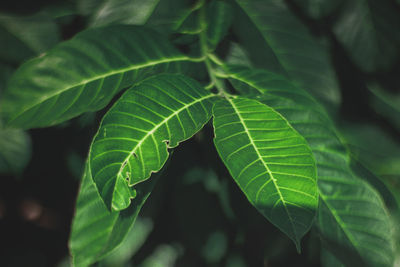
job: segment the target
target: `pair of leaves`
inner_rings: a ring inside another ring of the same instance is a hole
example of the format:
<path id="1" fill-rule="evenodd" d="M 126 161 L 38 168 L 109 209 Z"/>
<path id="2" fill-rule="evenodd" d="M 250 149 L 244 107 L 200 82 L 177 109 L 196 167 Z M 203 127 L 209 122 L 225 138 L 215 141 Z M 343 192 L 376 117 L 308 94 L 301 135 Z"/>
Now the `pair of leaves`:
<path id="1" fill-rule="evenodd" d="M 159 34 L 151 30 L 140 27 L 119 25 L 88 30 L 79 34 L 71 40 L 61 43 L 44 55 L 29 61 L 21 66 L 10 79 L 8 88 L 4 93 L 1 103 L 1 112 L 5 120 L 10 126 L 23 128 L 42 127 L 59 123 L 88 111 L 95 111 L 102 108 L 122 89 L 133 84 L 158 71 L 180 71 L 179 65 L 169 64 L 189 59 L 177 51 Z M 107 36 L 107 40 L 103 39 Z"/>
<path id="2" fill-rule="evenodd" d="M 247 95 L 252 95 L 262 102 L 267 104 L 283 115 L 298 132 L 306 139 L 312 150 L 317 163 L 318 175 L 318 185 L 321 202 L 319 209 L 317 225 L 323 239 L 329 245 L 332 252 L 343 262 L 352 265 L 390 266 L 393 262 L 393 238 L 391 230 L 390 220 L 382 200 L 378 194 L 370 185 L 354 176 L 349 167 L 350 162 L 345 148 L 337 137 L 335 129 L 323 109 L 305 92 L 290 83 L 283 77 L 261 70 L 254 70 L 238 67 L 232 67 L 227 70 L 236 89 Z M 348 252 L 353 257 L 348 257 Z"/>

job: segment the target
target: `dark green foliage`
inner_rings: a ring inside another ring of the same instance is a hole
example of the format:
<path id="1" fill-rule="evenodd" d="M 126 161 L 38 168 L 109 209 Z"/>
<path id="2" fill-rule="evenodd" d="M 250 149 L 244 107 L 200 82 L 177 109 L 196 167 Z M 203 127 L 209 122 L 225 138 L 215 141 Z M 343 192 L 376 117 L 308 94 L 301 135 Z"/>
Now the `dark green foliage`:
<path id="1" fill-rule="evenodd" d="M 399 137 L 399 93 L 394 90 L 400 82 L 390 75 L 399 70 L 400 17 L 395 14 L 400 8 L 395 1 L 358 0 L 350 2 L 342 1 L 211 0 L 185 1 L 158 0 L 132 1 L 98 0 L 77 0 L 74 7 L 51 6 L 40 13 L 29 17 L 0 15 L 1 54 L 0 109 L 0 173 L 21 175 L 30 158 L 30 138 L 23 130 L 59 125 L 63 127 L 91 127 L 97 130 L 86 147 L 87 157 L 85 164 L 75 151 L 70 152 L 68 165 L 75 169 L 85 167 L 71 228 L 69 247 L 74 266 L 124 266 L 132 256 L 135 266 L 192 266 L 194 262 L 215 266 L 242 266 L 273 262 L 288 263 L 295 250 L 291 239 L 304 260 L 311 264 L 320 261 L 323 266 L 393 266 L 399 241 L 395 225 L 400 201 L 398 140 L 392 141 L 378 130 L 380 120 L 391 135 Z M 144 258 L 140 252 L 160 226 L 192 232 L 183 245 L 172 238 Z M 347 117 L 361 114 L 348 109 L 350 101 L 359 101 L 367 116 L 376 119 L 370 123 L 372 136 L 365 133 L 360 126 L 342 123 Z M 154 189 L 150 213 L 158 214 L 155 224 L 138 214 Z M 71 39 L 60 41 L 60 31 L 77 20 L 82 24 Z M 177 151 L 179 161 L 172 161 L 170 170 L 161 172 L 173 151 Z M 264 240 L 248 244 L 251 234 Z M 184 152 L 188 142 L 197 150 Z M 268 228 L 268 240 L 263 239 L 264 230 Z M 70 120 L 81 115 L 79 119 L 69 126 Z M 240 251 L 250 244 L 249 253 Z"/>

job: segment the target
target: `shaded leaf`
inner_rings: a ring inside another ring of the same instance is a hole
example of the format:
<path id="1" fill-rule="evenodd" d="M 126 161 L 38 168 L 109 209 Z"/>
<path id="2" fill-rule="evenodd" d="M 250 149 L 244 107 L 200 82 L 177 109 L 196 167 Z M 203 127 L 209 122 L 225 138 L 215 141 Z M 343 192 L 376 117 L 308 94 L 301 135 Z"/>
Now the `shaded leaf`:
<path id="1" fill-rule="evenodd" d="M 318 195 L 316 181 L 316 168 L 312 153 L 304 139 L 299 135 L 281 115 L 269 107 L 254 100 L 239 97 L 231 99 L 223 100 L 216 103 L 213 109 L 215 136 L 214 142 L 218 152 L 234 179 L 252 204 L 269 220 L 291 238 L 300 250 L 300 240 L 311 227 L 318 205 Z"/>
<path id="2" fill-rule="evenodd" d="M 61 122 L 88 111 L 95 111 L 104 107 L 112 98 L 120 90 L 160 70 L 174 70 L 168 67 L 179 67 L 168 63 L 189 59 L 177 51 L 157 33 L 145 28 L 125 25 L 91 29 L 80 33 L 75 37 L 58 45 L 44 55 L 29 61 L 21 66 L 11 78 L 1 103 L 3 115 L 10 126 L 25 128 L 49 126 Z M 107 35 L 107 41 L 103 40 Z"/>
<path id="3" fill-rule="evenodd" d="M 131 206 L 126 210 L 119 212 L 111 212 L 107 209 L 98 193 L 95 185 L 92 179 L 89 165 L 87 163 L 76 205 L 76 212 L 72 224 L 72 228 L 69 243 L 70 250 L 73 257 L 74 266 L 88 266 L 108 255 L 112 251 L 122 242 L 132 226 L 140 210 L 150 193 L 157 179 L 157 177 L 136 187 L 137 194 Z"/>
<path id="4" fill-rule="evenodd" d="M 163 75 L 153 76 L 137 86 L 129 89 L 107 113 L 104 117 L 98 132 L 95 137 L 91 147 L 90 162 L 93 178 L 105 203 L 114 210 L 122 210 L 129 206 L 131 196 L 130 187 L 149 178 L 151 173 L 159 171 L 164 164 L 168 157 L 168 148 L 176 147 L 179 143 L 191 137 L 202 128 L 205 123 L 210 119 L 213 94 L 206 91 L 195 81 L 182 75 Z"/>
<path id="5" fill-rule="evenodd" d="M 212 1 L 207 7 L 207 13 L 206 20 L 207 18 L 206 24 L 207 22 L 206 32 L 208 43 L 208 49 L 212 51 L 216 48 L 219 42 L 224 38 L 228 31 L 230 27 L 233 20 L 233 9 L 231 5 L 226 2 L 220 1 Z"/>
<path id="6" fill-rule="evenodd" d="M 14 174 L 18 175 L 21 174 L 28 163 L 31 157 L 32 150 L 31 145 L 31 140 L 28 134 L 23 131 L 14 129 L 2 129 L 0 126 L 0 174 Z"/>
<path id="7" fill-rule="evenodd" d="M 398 14 L 398 8 L 393 5 L 391 1 L 367 0 L 355 0 L 353 1 L 346 1 L 346 6 L 342 14 L 334 28 L 334 32 L 341 45 L 342 43 L 349 55 L 359 68 L 367 72 L 375 71 L 381 69 L 386 69 L 391 66 L 400 55 L 399 44 L 400 46 L 400 32 L 396 29 L 400 29 L 400 17 Z"/>
<path id="8" fill-rule="evenodd" d="M 337 136 L 335 128 L 324 110 L 309 94 L 290 83 L 284 77 L 262 70 L 251 70 L 247 68 L 231 67 L 229 71 L 235 88 L 247 95 L 252 95 L 260 101 L 272 107 L 286 118 L 295 129 L 306 139 L 312 150 L 316 160 L 318 171 L 318 187 L 321 200 L 318 215 L 317 226 L 321 234 L 322 239 L 329 245 L 329 249 L 343 262 L 352 266 L 393 266 L 393 239 L 389 216 L 387 212 L 382 199 L 376 191 L 366 182 L 354 176 L 350 169 L 349 157 L 345 148 Z"/>
<path id="9" fill-rule="evenodd" d="M 284 1 L 270 0 L 254 0 L 250 1 L 240 0 L 235 0 L 240 7 L 235 15 L 235 32 L 256 66 L 261 67 L 288 77 L 299 86 L 330 104 L 337 104 L 339 101 L 339 91 L 329 57 L 326 48 L 319 43 L 311 34 L 307 28 L 290 12 Z"/>
<path id="10" fill-rule="evenodd" d="M 299 7 L 301 7 L 310 17 L 318 19 L 334 14 L 337 11 L 342 7 L 344 0 L 334 0 L 336 1 L 328 0 L 295 0 Z"/>
<path id="11" fill-rule="evenodd" d="M 8 63 L 17 65 L 28 58 L 36 56 L 44 52 L 55 45 L 60 41 L 60 34 L 57 25 L 49 16 L 42 14 L 38 14 L 26 17 L 2 14 L 0 14 L 0 33 L 1 37 L 0 48 L 0 59 Z"/>
<path id="12" fill-rule="evenodd" d="M 92 15 L 90 19 L 90 25 L 95 27 L 107 25 L 112 24 L 127 24 L 140 25 L 145 24 L 160 1 L 161 0 L 104 0 L 101 4 L 97 5 L 95 11 Z"/>

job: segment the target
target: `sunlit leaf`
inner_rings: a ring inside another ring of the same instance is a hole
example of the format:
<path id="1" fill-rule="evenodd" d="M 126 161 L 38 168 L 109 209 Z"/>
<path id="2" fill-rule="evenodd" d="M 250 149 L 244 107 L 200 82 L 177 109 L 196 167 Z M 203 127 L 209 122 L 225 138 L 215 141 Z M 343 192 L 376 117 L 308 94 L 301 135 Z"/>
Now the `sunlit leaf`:
<path id="1" fill-rule="evenodd" d="M 247 95 L 252 95 L 260 101 L 267 104 L 283 115 L 298 132 L 306 139 L 312 150 L 316 160 L 318 171 L 318 185 L 320 197 L 320 204 L 317 225 L 323 239 L 330 249 L 341 261 L 352 266 L 392 266 L 393 260 L 393 235 L 389 217 L 381 197 L 368 183 L 355 177 L 351 171 L 349 157 L 345 148 L 337 136 L 335 128 L 323 109 L 309 94 L 290 83 L 284 77 L 262 70 L 251 70 L 247 68 L 234 67 L 229 68 L 230 76 L 236 89 Z"/>
<path id="2" fill-rule="evenodd" d="M 164 164 L 168 157 L 168 148 L 176 147 L 181 142 L 191 137 L 202 128 L 205 123 L 210 119 L 213 94 L 206 91 L 194 80 L 180 75 L 158 75 L 145 80 L 137 86 L 129 89 L 107 113 L 104 117 L 98 132 L 95 137 L 91 147 L 90 162 L 93 178 L 105 203 L 114 210 L 122 210 L 129 206 L 131 195 L 132 186 L 149 178 L 151 173 L 159 171 Z"/>
<path id="3" fill-rule="evenodd" d="M 213 109 L 215 136 L 214 142 L 218 152 L 234 179 L 250 201 L 264 216 L 285 233 L 295 242 L 296 246 L 300 249 L 300 240 L 310 228 L 316 213 L 318 202 L 318 195 L 316 181 L 316 168 L 312 153 L 306 142 L 290 125 L 281 115 L 269 107 L 257 101 L 238 97 L 217 102 Z"/>
<path id="4" fill-rule="evenodd" d="M 159 34 L 146 28 L 122 25 L 91 29 L 80 33 L 75 37 L 58 45 L 44 55 L 29 61 L 21 66 L 11 78 L 7 89 L 0 104 L 3 115 L 10 126 L 25 128 L 42 127 L 56 124 L 88 111 L 93 111 L 103 108 L 112 98 L 115 94 L 125 87 L 129 86 L 157 71 L 179 70 L 178 65 L 170 65 L 171 62 L 182 61 L 188 59 L 176 50 Z"/>

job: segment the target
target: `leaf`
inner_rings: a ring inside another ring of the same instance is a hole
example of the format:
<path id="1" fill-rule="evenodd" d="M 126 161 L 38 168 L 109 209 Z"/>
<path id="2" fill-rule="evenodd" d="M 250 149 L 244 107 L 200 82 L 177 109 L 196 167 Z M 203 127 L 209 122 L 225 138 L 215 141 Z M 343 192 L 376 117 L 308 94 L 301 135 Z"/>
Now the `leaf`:
<path id="1" fill-rule="evenodd" d="M 50 126 L 86 112 L 99 110 L 109 103 L 113 96 L 122 89 L 160 70 L 174 70 L 167 67 L 174 62 L 188 60 L 188 58 L 177 51 L 159 34 L 148 29 L 141 27 L 120 25 L 91 29 L 80 33 L 71 40 L 63 42 L 42 56 L 27 62 L 20 67 L 13 76 L 10 81 L 1 103 L 3 115 L 9 126 L 25 128 Z M 103 41 L 106 35 L 107 40 Z"/>
<path id="2" fill-rule="evenodd" d="M 214 142 L 220 156 L 236 182 L 245 194 L 250 202 L 269 220 L 291 238 L 300 250 L 300 241 L 303 236 L 311 227 L 318 205 L 318 195 L 316 181 L 316 168 L 312 153 L 304 139 L 299 135 L 281 115 L 269 107 L 254 100 L 238 97 L 217 102 L 213 108 L 215 137 Z"/>
<path id="3" fill-rule="evenodd" d="M 92 178 L 89 165 L 86 163 L 85 173 L 83 177 L 81 187 L 76 206 L 76 212 L 72 224 L 72 228 L 69 243 L 70 250 L 73 257 L 74 266 L 88 266 L 108 255 L 111 252 L 122 242 L 134 223 L 140 210 L 150 193 L 157 179 L 157 177 L 136 187 L 137 194 L 131 206 L 126 210 L 119 212 L 111 212 L 107 209 L 98 193 Z"/>
<path id="4" fill-rule="evenodd" d="M 233 20 L 233 9 L 231 5 L 226 2 L 220 1 L 214 1 L 207 5 L 207 24 L 206 31 L 208 43 L 208 49 L 212 51 L 216 48 L 219 42 L 224 38 L 228 31 L 230 27 Z"/>
<path id="5" fill-rule="evenodd" d="M 316 19 L 320 19 L 326 17 L 334 15 L 336 15 L 336 13 L 342 6 L 344 2 L 344 0 L 334 0 L 336 1 L 328 0 L 295 0 L 299 7 L 303 9 L 309 16 Z"/>
<path id="6" fill-rule="evenodd" d="M 0 33 L 1 37 L 0 48 L 0 59 L 10 64 L 17 65 L 28 58 L 41 54 L 58 43 L 60 39 L 60 32 L 55 22 L 50 17 L 43 14 L 37 14 L 26 17 L 3 14 L 0 14 Z"/>
<path id="7" fill-rule="evenodd" d="M 90 154 L 90 162 L 93 178 L 101 195 L 107 206 L 115 210 L 123 210 L 129 206 L 131 197 L 130 193 L 131 187 L 149 178 L 151 173 L 159 171 L 164 164 L 168 157 L 168 148 L 176 147 L 179 143 L 191 137 L 202 128 L 205 123 L 211 118 L 211 100 L 214 96 L 200 87 L 196 81 L 181 75 L 164 75 L 153 76 L 137 86 L 129 89 L 107 113 L 104 117 L 92 144 Z"/>
<path id="8" fill-rule="evenodd" d="M 334 32 L 338 40 L 345 48 L 352 59 L 363 71 L 370 72 L 389 68 L 399 57 L 400 34 L 398 30 L 400 27 L 400 18 L 398 14 L 398 8 L 390 1 L 364 0 L 357 0 L 353 1 L 346 1 L 346 6 L 334 28 Z"/>
<path id="9" fill-rule="evenodd" d="M 98 5 L 90 19 L 90 25 L 95 27 L 107 25 L 112 24 L 126 24 L 141 25 L 145 24 L 148 19 L 160 1 L 161 0 L 105 0 L 99 5 Z"/>
<path id="10" fill-rule="evenodd" d="M 228 71 L 235 88 L 247 95 L 251 95 L 260 101 L 272 107 L 286 118 L 295 129 L 306 139 L 314 154 L 318 170 L 318 185 L 320 197 L 320 203 L 317 224 L 322 239 L 329 245 L 329 249 L 343 262 L 351 266 L 393 266 L 393 238 L 390 220 L 382 199 L 379 195 L 369 184 L 354 176 L 350 169 L 349 155 L 337 136 L 335 128 L 324 110 L 311 96 L 291 83 L 284 77 L 262 70 L 251 70 L 247 68 L 235 67 L 229 67 Z"/>
<path id="11" fill-rule="evenodd" d="M 250 1 L 240 0 L 236 0 L 239 6 L 235 19 L 235 23 L 234 30 L 241 43 L 250 54 L 250 56 L 256 67 L 261 67 L 273 72 L 281 74 L 289 78 L 293 81 L 300 87 L 310 92 L 322 100 L 330 104 L 339 104 L 340 95 L 334 72 L 332 68 L 329 56 L 325 47 L 320 44 L 311 34 L 307 28 L 290 12 L 284 1 L 270 0 L 254 0 Z"/>
<path id="12" fill-rule="evenodd" d="M 0 174 L 21 174 L 28 163 L 31 157 L 32 150 L 31 145 L 31 141 L 29 135 L 23 131 L 15 129 L 2 129 L 0 126 Z"/>

